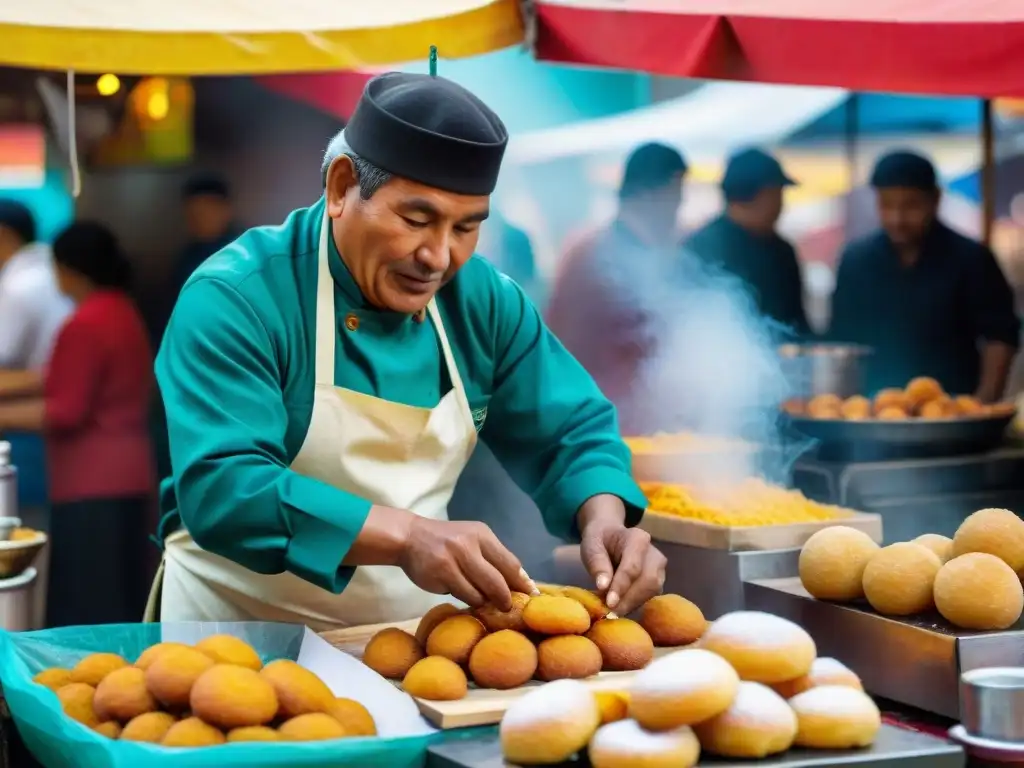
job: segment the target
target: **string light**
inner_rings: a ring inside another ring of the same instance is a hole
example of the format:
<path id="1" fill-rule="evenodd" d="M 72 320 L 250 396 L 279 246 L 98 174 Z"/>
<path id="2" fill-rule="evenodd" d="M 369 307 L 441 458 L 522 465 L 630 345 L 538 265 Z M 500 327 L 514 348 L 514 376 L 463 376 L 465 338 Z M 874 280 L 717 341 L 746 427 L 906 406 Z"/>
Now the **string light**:
<path id="1" fill-rule="evenodd" d="M 98 93 L 103 96 L 112 96 L 119 92 L 121 85 L 120 79 L 116 75 L 107 73 L 100 76 L 96 82 L 96 88 Z"/>

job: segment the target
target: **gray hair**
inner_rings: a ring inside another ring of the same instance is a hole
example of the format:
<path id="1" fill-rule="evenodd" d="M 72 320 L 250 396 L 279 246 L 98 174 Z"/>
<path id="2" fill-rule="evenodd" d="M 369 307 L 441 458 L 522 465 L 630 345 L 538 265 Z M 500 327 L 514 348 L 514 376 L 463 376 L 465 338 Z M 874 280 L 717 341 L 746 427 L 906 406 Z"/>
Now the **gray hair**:
<path id="1" fill-rule="evenodd" d="M 328 170 L 335 159 L 342 155 L 348 156 L 351 160 L 355 169 L 361 198 L 365 200 L 369 199 L 386 183 L 391 180 L 393 174 L 380 168 L 357 154 L 348 146 L 343 130 L 337 133 L 328 144 L 323 159 L 321 168 L 322 186 L 326 188 Z"/>

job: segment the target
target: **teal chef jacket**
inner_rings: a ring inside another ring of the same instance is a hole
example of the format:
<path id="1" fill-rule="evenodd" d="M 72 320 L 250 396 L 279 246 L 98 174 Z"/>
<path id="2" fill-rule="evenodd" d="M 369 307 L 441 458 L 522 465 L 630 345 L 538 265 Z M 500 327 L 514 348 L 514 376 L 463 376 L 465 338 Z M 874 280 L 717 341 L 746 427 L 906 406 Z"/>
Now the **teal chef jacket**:
<path id="1" fill-rule="evenodd" d="M 294 211 L 281 226 L 253 228 L 209 259 L 188 280 L 173 312 L 155 366 L 166 412 L 173 474 L 161 487 L 162 536 L 183 523 L 199 546 L 261 574 L 290 572 L 336 594 L 343 591 L 354 569 L 341 566 L 374 502 L 288 470 L 307 433 L 313 405 L 317 246 L 325 205 Z M 574 517 L 580 505 L 595 494 L 612 493 L 625 501 L 628 524 L 637 523 L 647 502 L 631 476 L 630 455 L 619 436 L 616 412 L 581 366 L 550 333 L 521 289 L 482 258 L 475 255 L 435 297 L 479 433 L 519 486 L 534 499 L 551 533 L 569 540 L 577 535 Z M 432 321 L 374 309 L 366 302 L 331 241 L 329 259 L 334 282 L 337 323 L 335 386 L 417 407 L 435 407 L 451 386 Z"/>

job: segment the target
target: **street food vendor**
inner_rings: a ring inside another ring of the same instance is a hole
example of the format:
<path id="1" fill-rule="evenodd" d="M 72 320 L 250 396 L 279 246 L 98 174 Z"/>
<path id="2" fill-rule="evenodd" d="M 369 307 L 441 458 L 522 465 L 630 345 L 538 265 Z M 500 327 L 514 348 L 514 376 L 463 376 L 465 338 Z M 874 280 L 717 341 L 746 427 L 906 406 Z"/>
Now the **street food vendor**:
<path id="1" fill-rule="evenodd" d="M 903 386 L 917 375 L 934 377 L 951 393 L 975 395 L 984 401 L 998 400 L 1003 394 L 1011 364 L 1018 347 L 1020 323 L 1015 313 L 1013 294 L 992 252 L 985 246 L 954 231 L 937 217 L 941 194 L 934 165 L 920 154 L 901 151 L 882 156 L 872 172 L 871 183 L 875 190 L 882 230 L 846 247 L 838 268 L 830 333 L 834 340 L 867 345 L 875 349 L 867 370 L 870 392 L 892 386 Z"/>
<path id="2" fill-rule="evenodd" d="M 280 225 L 249 230 L 197 269 L 180 295 L 157 359 L 157 375 L 167 414 L 173 475 L 163 488 L 165 551 L 160 599 L 155 588 L 148 615 L 166 620 L 265 620 L 303 623 L 316 629 L 413 619 L 451 595 L 469 604 L 511 608 L 511 592 L 536 589 L 518 561 L 483 523 L 448 521 L 445 508 L 477 439 L 484 439 L 520 486 L 533 496 L 550 530 L 567 539 L 580 537 L 583 562 L 610 606 L 627 613 L 662 588 L 665 559 L 636 527 L 646 501 L 630 475 L 630 455 L 618 435 L 616 412 L 585 371 L 551 335 L 519 287 L 474 253 L 507 142 L 506 126 L 480 99 L 449 80 L 424 75 L 387 73 L 370 81 L 346 129 L 330 144 L 323 163 L 324 196 L 311 207 L 295 211 Z"/>
<path id="3" fill-rule="evenodd" d="M 729 159 L 721 183 L 721 189 L 725 202 L 725 211 L 692 235 L 685 243 L 685 247 L 706 262 L 723 270 L 741 281 L 760 314 L 776 322 L 787 336 L 806 337 L 810 332 L 803 303 L 803 285 L 796 252 L 792 244 L 778 233 L 777 226 L 783 210 L 783 190 L 795 183 L 784 171 L 778 160 L 762 150 L 754 148 L 738 152 Z"/>

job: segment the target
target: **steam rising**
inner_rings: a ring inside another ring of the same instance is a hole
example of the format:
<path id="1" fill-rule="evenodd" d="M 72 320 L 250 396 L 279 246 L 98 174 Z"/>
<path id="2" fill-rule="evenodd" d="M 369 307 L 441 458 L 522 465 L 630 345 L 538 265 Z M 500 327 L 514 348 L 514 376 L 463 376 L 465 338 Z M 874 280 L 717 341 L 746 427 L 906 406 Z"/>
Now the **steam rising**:
<path id="1" fill-rule="evenodd" d="M 793 462 L 812 445 L 809 440 L 781 433 L 778 407 L 795 393 L 783 370 L 777 348 L 787 329 L 760 315 L 742 282 L 691 254 L 683 254 L 680 267 L 653 297 L 648 310 L 660 327 L 657 357 L 649 361 L 643 377 L 643 422 L 662 425 L 664 431 L 690 431 L 705 435 L 746 441 L 750 450 L 714 449 L 683 460 L 688 465 L 673 469 L 674 476 L 707 492 L 723 489 L 753 475 L 775 482 L 787 483 Z"/>

